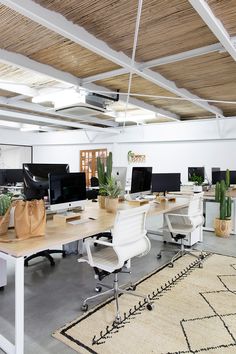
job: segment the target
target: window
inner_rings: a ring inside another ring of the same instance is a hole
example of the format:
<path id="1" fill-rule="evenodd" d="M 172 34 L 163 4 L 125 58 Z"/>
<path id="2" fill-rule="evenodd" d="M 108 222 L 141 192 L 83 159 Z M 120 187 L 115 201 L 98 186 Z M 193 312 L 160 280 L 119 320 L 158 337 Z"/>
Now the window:
<path id="1" fill-rule="evenodd" d="M 106 160 L 107 154 L 107 149 L 97 149 L 93 150 L 81 150 L 80 153 L 80 171 L 86 173 L 86 185 L 90 187 L 90 181 L 91 177 L 97 177 L 97 157 L 99 156 L 104 161 Z"/>

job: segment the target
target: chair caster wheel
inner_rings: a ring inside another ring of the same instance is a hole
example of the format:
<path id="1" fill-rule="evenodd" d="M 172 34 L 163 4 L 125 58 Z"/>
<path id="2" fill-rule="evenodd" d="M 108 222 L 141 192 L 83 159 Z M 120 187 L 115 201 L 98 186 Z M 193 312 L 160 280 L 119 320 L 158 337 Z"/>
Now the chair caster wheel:
<path id="1" fill-rule="evenodd" d="M 204 255 L 200 255 L 199 259 L 200 258 L 202 261 L 204 259 Z"/>
<path id="2" fill-rule="evenodd" d="M 129 288 L 129 290 L 134 291 L 136 290 L 136 285 L 131 285 Z"/>
<path id="3" fill-rule="evenodd" d="M 147 306 L 146 306 L 149 311 L 152 311 L 154 309 L 154 305 L 152 303 L 148 303 Z"/>
<path id="4" fill-rule="evenodd" d="M 95 292 L 100 293 L 102 290 L 102 286 L 96 286 L 95 288 Z"/>
<path id="5" fill-rule="evenodd" d="M 203 264 L 201 263 L 199 263 L 199 268 L 203 268 Z"/>
<path id="6" fill-rule="evenodd" d="M 2 286 L 0 288 L 1 293 L 3 290 L 4 292 L 4 288 L 6 287 Z"/>
<path id="7" fill-rule="evenodd" d="M 160 252 L 158 255 L 157 253 L 157 259 L 160 259 L 162 256 Z"/>
<path id="8" fill-rule="evenodd" d="M 25 261 L 24 264 L 25 267 L 28 267 L 29 266 L 28 262 Z"/>
<path id="9" fill-rule="evenodd" d="M 62 258 L 66 258 L 66 253 L 62 253 Z"/>
<path id="10" fill-rule="evenodd" d="M 171 261 L 168 265 L 169 268 L 173 268 L 174 267 L 174 263 L 172 262 Z"/>
<path id="11" fill-rule="evenodd" d="M 81 310 L 84 312 L 86 312 L 88 309 L 88 305 L 86 304 L 84 304 L 81 306 Z"/>

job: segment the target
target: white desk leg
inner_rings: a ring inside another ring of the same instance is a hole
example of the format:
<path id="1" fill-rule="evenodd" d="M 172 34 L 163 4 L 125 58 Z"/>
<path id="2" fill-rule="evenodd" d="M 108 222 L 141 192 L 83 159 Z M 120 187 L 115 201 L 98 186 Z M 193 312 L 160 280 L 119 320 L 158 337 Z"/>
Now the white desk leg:
<path id="1" fill-rule="evenodd" d="M 21 258 L 16 258 L 15 263 L 15 354 L 23 354 L 24 352 L 24 257 L 19 257 Z"/>

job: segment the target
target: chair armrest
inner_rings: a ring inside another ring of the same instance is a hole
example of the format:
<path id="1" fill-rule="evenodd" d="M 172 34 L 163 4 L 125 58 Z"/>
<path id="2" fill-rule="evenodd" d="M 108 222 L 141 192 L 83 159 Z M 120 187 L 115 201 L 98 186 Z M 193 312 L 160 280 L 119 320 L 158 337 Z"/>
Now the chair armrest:
<path id="1" fill-rule="evenodd" d="M 102 241 L 104 240 L 90 239 L 86 239 L 85 241 L 85 245 L 87 241 L 90 245 L 91 243 L 96 244 L 94 243 L 99 244 L 110 247 L 114 245 L 113 244 L 112 242 Z"/>
<path id="2" fill-rule="evenodd" d="M 184 214 L 170 213 L 166 213 L 165 216 L 167 217 L 171 216 L 184 217 L 189 217 L 189 215 L 188 214 Z"/>
<path id="3" fill-rule="evenodd" d="M 100 240 L 96 240 L 92 238 L 86 238 L 85 240 L 85 244 L 88 260 L 90 265 L 93 266 L 94 266 L 93 257 L 91 250 L 91 244 L 95 244 L 93 243 L 99 244 L 110 247 L 114 246 L 112 245 L 114 244 L 104 241 Z"/>

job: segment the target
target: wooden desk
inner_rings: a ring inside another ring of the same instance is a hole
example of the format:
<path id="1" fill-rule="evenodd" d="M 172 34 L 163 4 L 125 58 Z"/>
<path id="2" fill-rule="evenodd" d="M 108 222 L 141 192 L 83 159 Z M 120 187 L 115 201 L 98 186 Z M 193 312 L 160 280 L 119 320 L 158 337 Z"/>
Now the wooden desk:
<path id="1" fill-rule="evenodd" d="M 76 225 L 67 224 L 63 225 L 57 225 L 52 221 L 47 221 L 46 233 L 45 237 L 41 237 L 27 240 L 8 243 L 0 243 L 0 257 L 6 260 L 13 259 L 15 263 L 15 344 L 13 344 L 0 334 L 0 348 L 10 354 L 24 354 L 24 257 L 37 252 L 43 250 L 75 241 L 88 237 L 113 227 L 115 218 L 114 214 L 109 213 L 105 210 L 99 208 L 98 203 L 94 203 L 90 201 L 85 205 L 85 211 L 81 212 L 83 218 L 87 219 L 91 217 L 97 220 L 89 220 L 88 222 Z M 150 206 L 149 215 L 157 215 L 172 211 L 184 207 L 188 205 L 188 198 L 180 198 L 175 202 L 168 202 L 168 201 L 157 204 L 153 202 L 150 202 Z M 119 209 L 123 209 L 134 208 L 127 203 L 127 202 L 119 203 Z M 14 236 L 14 230 L 9 231 L 9 236 L 13 238 Z"/>

